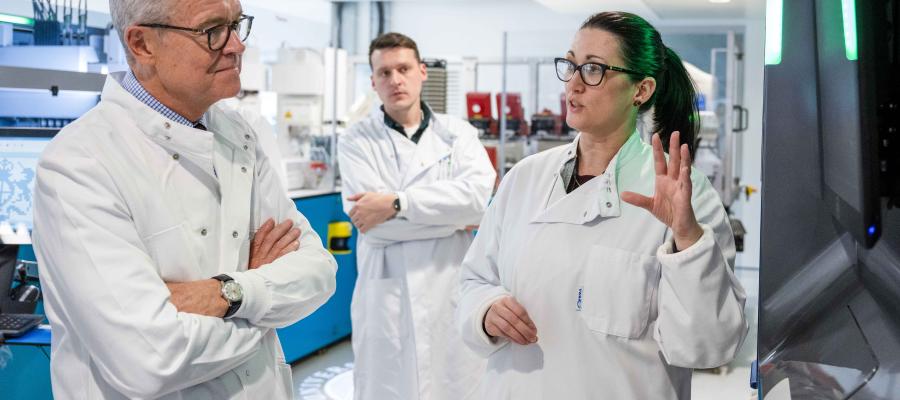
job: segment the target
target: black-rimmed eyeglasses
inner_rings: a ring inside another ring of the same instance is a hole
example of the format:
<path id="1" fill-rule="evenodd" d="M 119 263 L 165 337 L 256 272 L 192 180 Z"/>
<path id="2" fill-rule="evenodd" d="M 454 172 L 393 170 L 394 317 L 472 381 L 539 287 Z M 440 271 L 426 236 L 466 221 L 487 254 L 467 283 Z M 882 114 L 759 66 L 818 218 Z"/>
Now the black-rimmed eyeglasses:
<path id="1" fill-rule="evenodd" d="M 240 41 L 243 42 L 248 38 L 251 30 L 254 17 L 242 14 L 238 20 L 228 23 L 221 24 L 205 29 L 198 29 L 174 26 L 163 24 L 150 23 L 148 24 L 139 24 L 137 26 L 155 28 L 180 30 L 190 32 L 198 35 L 203 34 L 207 35 L 208 42 L 208 46 L 211 51 L 218 51 L 223 49 L 231 36 L 231 31 L 236 32 Z"/>
<path id="2" fill-rule="evenodd" d="M 582 81 L 587 85 L 592 86 L 598 86 L 602 81 L 607 70 L 617 71 L 643 77 L 648 76 L 647 74 L 601 63 L 588 63 L 577 65 L 573 62 L 564 58 L 555 58 L 555 62 L 556 72 L 559 79 L 564 82 L 570 81 L 574 76 L 576 72 L 580 73 Z"/>

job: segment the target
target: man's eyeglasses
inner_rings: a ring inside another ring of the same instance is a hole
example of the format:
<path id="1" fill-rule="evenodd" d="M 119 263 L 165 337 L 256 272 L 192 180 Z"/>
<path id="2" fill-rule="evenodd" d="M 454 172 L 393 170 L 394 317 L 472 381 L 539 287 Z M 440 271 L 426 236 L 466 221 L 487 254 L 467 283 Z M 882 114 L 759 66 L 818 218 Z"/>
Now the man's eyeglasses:
<path id="1" fill-rule="evenodd" d="M 180 30 L 189 32 L 200 35 L 205 34 L 208 40 L 208 46 L 211 51 L 218 51 L 223 49 L 231 36 L 231 31 L 236 32 L 240 41 L 243 42 L 248 38 L 251 30 L 254 17 L 242 14 L 240 18 L 233 22 L 218 25 L 205 29 L 198 29 L 174 26 L 163 24 L 139 24 L 137 26 L 154 28 Z"/>
<path id="2" fill-rule="evenodd" d="M 587 85 L 592 86 L 598 86 L 602 81 L 607 70 L 617 71 L 643 77 L 648 76 L 647 74 L 601 63 L 588 63 L 577 65 L 573 62 L 564 58 L 555 58 L 556 73 L 559 79 L 564 82 L 570 81 L 574 76 L 576 72 L 580 72 L 582 81 Z"/>

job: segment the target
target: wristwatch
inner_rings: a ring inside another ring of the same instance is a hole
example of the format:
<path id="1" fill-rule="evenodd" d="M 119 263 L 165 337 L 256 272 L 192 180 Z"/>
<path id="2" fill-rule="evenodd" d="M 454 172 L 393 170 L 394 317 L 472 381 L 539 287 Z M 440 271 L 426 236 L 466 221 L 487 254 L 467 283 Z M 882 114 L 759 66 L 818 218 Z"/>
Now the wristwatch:
<path id="1" fill-rule="evenodd" d="M 241 285 L 226 274 L 223 274 L 213 277 L 213 279 L 219 280 L 221 285 L 221 296 L 228 302 L 229 306 L 223 318 L 229 318 L 239 309 L 242 303 L 243 295 L 243 290 Z"/>
<path id="2" fill-rule="evenodd" d="M 400 212 L 401 210 L 401 205 L 399 196 L 396 198 L 395 198 L 392 204 L 393 208 L 396 212 Z"/>

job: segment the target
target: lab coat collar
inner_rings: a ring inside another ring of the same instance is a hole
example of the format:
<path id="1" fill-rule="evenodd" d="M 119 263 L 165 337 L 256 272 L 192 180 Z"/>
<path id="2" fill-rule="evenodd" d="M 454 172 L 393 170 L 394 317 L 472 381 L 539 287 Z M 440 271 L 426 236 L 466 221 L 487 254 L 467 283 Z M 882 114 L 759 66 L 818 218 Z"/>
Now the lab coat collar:
<path id="1" fill-rule="evenodd" d="M 247 152 L 252 155 L 255 151 L 255 133 L 250 125 L 238 112 L 227 107 L 224 103 L 227 99 L 213 105 L 207 113 L 210 129 L 216 137 L 220 137 L 236 150 Z"/>
<path id="2" fill-rule="evenodd" d="M 637 155 L 642 151 L 643 143 L 637 130 L 635 130 L 629 137 L 610 162 L 613 172 L 616 173 Z M 568 162 L 576 157 L 577 147 L 581 137 L 580 132 L 573 141 L 566 146 L 565 156 L 561 158 L 560 173 L 562 173 Z"/>
<path id="3" fill-rule="evenodd" d="M 148 92 L 146 90 L 143 85 L 136 77 L 130 69 L 129 69 L 119 81 L 122 87 L 139 100 L 173 121 L 193 128 L 198 123 L 208 127 L 205 112 L 198 121 L 191 121 L 165 105 Z"/>
<path id="4" fill-rule="evenodd" d="M 456 135 L 452 133 L 438 115 L 432 113 L 430 122 L 416 146 L 416 150 L 413 159 L 405 173 L 401 182 L 401 187 L 408 187 L 413 181 L 430 168 L 443 159 L 450 156 L 452 148 L 452 144 Z M 374 120 L 381 125 L 385 133 L 389 135 L 393 140 L 398 138 L 391 136 L 390 128 L 384 123 L 384 112 L 379 109 L 373 112 L 373 116 Z M 399 138 L 403 140 L 408 139 Z"/>
<path id="5" fill-rule="evenodd" d="M 210 176 L 216 178 L 213 160 L 215 136 L 221 137 L 236 150 L 240 149 L 252 152 L 253 147 L 252 136 L 248 133 L 243 136 L 232 127 L 236 126 L 245 127 L 246 132 L 250 131 L 246 124 L 223 112 L 220 107 L 214 105 L 207 114 L 207 131 L 197 129 L 176 123 L 140 101 L 123 88 L 120 82 L 124 78 L 125 72 L 112 73 L 107 79 L 101 96 L 102 100 L 115 104 L 123 109 L 125 114 L 132 120 L 140 131 L 150 139 L 175 157 L 176 153 L 179 160 L 186 160 L 194 164 Z"/>
<path id="6" fill-rule="evenodd" d="M 635 131 L 626 141 L 610 162 L 606 171 L 567 194 L 565 176 L 569 176 L 574 172 L 567 170 L 573 168 L 571 161 L 575 158 L 581 134 L 561 152 L 554 165 L 558 167 L 552 177 L 551 187 L 547 196 L 546 207 L 538 212 L 531 222 L 536 223 L 552 223 L 556 222 L 582 225 L 592 221 L 599 217 L 612 218 L 620 216 L 622 203 L 620 198 L 618 189 L 621 183 L 618 179 L 621 169 L 627 166 L 632 159 L 641 152 L 642 144 L 639 133 Z"/>

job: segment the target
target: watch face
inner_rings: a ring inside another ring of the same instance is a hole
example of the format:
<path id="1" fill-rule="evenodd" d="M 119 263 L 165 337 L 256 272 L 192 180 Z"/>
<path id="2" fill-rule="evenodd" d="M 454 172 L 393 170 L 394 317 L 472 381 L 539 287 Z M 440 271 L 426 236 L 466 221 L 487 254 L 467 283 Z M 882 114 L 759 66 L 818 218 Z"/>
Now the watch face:
<path id="1" fill-rule="evenodd" d="M 241 285 L 234 281 L 227 281 L 223 286 L 222 292 L 224 297 L 230 302 L 238 302 L 242 300 L 242 289 Z"/>

